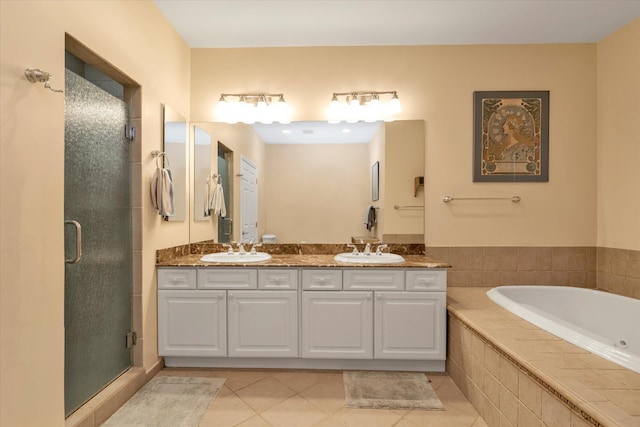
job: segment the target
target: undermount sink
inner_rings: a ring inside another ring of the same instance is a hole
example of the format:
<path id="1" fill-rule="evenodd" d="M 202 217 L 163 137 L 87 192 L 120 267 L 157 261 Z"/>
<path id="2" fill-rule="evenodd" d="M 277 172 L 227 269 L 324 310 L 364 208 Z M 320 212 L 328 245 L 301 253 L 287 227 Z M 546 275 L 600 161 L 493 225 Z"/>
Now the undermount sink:
<path id="1" fill-rule="evenodd" d="M 334 260 L 338 262 L 366 264 L 392 264 L 401 263 L 406 260 L 400 255 L 389 253 L 361 253 L 342 253 L 335 256 Z"/>
<path id="2" fill-rule="evenodd" d="M 266 261 L 272 258 L 270 254 L 262 252 L 256 252 L 252 253 L 250 252 L 240 253 L 236 252 L 232 253 L 226 252 L 221 252 L 204 255 L 200 260 L 204 262 L 223 263 L 245 263 Z"/>

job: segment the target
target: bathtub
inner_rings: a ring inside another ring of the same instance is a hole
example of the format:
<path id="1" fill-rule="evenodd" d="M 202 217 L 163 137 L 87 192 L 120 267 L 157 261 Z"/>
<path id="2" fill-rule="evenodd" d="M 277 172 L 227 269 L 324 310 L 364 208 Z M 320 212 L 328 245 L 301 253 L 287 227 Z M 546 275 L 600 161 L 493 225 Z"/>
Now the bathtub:
<path id="1" fill-rule="evenodd" d="M 589 289 L 555 286 L 500 286 L 487 291 L 489 298 L 504 308 L 531 323 L 579 347 L 636 372 L 640 373 L 640 300 Z"/>

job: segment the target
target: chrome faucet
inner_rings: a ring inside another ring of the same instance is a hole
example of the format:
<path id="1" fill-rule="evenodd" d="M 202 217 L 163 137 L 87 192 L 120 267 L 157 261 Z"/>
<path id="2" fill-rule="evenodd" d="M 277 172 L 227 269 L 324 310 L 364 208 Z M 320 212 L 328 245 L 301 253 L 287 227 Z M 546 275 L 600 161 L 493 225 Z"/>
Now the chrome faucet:
<path id="1" fill-rule="evenodd" d="M 246 251 L 243 245 L 243 243 L 239 242 L 230 242 L 238 247 L 238 253 L 241 254 L 246 254 Z"/>
<path id="2" fill-rule="evenodd" d="M 384 249 L 388 248 L 388 244 L 380 244 L 382 245 L 378 245 L 376 249 L 376 255 L 380 255 L 382 254 Z"/>
<path id="3" fill-rule="evenodd" d="M 367 243 L 366 245 L 363 253 L 366 255 L 372 254 L 371 253 L 371 243 Z"/>

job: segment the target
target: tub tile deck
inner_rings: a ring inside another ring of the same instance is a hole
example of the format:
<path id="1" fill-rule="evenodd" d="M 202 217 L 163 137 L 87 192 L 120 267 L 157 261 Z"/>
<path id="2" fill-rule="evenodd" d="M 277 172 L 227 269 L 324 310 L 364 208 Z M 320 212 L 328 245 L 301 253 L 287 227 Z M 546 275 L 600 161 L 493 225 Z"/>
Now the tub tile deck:
<path id="1" fill-rule="evenodd" d="M 499 366 L 494 366 L 497 362 L 495 353 L 501 352 L 517 362 L 533 376 L 536 381 L 542 381 L 565 397 L 574 405 L 604 426 L 640 426 L 640 374 L 634 372 L 590 353 L 559 338 L 523 320 L 494 303 L 485 294 L 491 288 L 464 288 L 448 287 L 448 308 L 451 314 L 469 327 L 490 344 L 486 346 L 483 358 L 486 377 L 483 382 L 489 401 L 495 385 L 493 378 L 499 378 L 504 387 L 505 383 L 500 377 L 502 373 Z M 479 353 L 472 349 L 474 334 L 471 330 L 457 326 L 452 321 L 449 333 L 452 338 L 451 358 L 460 360 L 460 364 L 464 366 L 466 349 Z M 529 387 L 521 392 L 508 390 L 513 395 L 531 403 L 532 408 L 522 404 L 522 421 L 537 411 L 538 404 Z M 566 413 L 548 403 L 546 418 L 566 417 Z M 541 419 L 545 420 L 545 391 L 543 387 Z M 478 359 L 479 354 L 475 354 L 474 361 Z M 491 413 L 487 409 L 485 417 Z M 491 349 L 492 344 L 497 350 Z"/>

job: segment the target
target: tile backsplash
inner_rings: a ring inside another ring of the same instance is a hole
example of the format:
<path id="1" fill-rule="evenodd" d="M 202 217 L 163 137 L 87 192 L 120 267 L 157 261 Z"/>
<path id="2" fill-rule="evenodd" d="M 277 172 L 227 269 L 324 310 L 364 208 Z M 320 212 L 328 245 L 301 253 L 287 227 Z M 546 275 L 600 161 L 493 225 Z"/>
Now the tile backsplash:
<path id="1" fill-rule="evenodd" d="M 545 285 L 570 286 L 592 288 L 640 299 L 640 251 L 602 247 L 427 247 L 426 254 L 435 259 L 446 262 L 452 265 L 448 275 L 448 286 L 469 287 L 484 287 L 504 285 Z"/>

